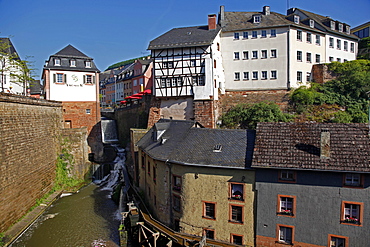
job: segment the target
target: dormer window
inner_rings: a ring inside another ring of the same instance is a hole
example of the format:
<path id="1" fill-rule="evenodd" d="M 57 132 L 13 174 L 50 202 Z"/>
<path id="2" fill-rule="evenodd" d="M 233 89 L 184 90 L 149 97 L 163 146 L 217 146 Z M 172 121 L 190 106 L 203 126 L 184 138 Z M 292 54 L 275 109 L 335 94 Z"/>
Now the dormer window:
<path id="1" fill-rule="evenodd" d="M 253 23 L 260 23 L 261 21 L 261 16 L 259 15 L 254 15 L 253 18 Z"/>
<path id="2" fill-rule="evenodd" d="M 340 23 L 338 26 L 339 32 L 343 32 L 343 24 Z"/>
<path id="3" fill-rule="evenodd" d="M 300 17 L 298 15 L 294 15 L 294 23 L 299 24 L 300 20 Z"/>
<path id="4" fill-rule="evenodd" d="M 315 25 L 314 20 L 309 20 L 309 24 L 311 28 L 314 28 L 314 23 Z"/>
<path id="5" fill-rule="evenodd" d="M 61 59 L 58 58 L 54 59 L 54 65 L 56 66 L 60 66 L 61 65 L 60 60 Z"/>
<path id="6" fill-rule="evenodd" d="M 330 24 L 331 30 L 335 30 L 335 22 L 334 21 L 330 21 Z"/>
<path id="7" fill-rule="evenodd" d="M 346 33 L 349 34 L 350 34 L 350 26 L 346 26 Z"/>
<path id="8" fill-rule="evenodd" d="M 72 67 L 76 67 L 76 60 L 70 60 L 70 66 Z"/>
<path id="9" fill-rule="evenodd" d="M 91 68 L 91 61 L 86 61 L 85 64 L 86 69 L 87 68 Z"/>

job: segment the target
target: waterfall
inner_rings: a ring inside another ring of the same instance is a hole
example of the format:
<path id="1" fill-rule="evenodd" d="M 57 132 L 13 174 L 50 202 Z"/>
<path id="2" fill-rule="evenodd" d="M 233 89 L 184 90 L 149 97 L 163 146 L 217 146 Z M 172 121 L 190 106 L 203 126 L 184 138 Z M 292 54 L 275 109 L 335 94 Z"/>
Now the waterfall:
<path id="1" fill-rule="evenodd" d="M 113 143 L 118 143 L 119 140 L 118 139 L 116 127 L 116 121 L 114 120 L 102 119 L 101 122 L 102 140 L 102 141 L 104 144 Z"/>

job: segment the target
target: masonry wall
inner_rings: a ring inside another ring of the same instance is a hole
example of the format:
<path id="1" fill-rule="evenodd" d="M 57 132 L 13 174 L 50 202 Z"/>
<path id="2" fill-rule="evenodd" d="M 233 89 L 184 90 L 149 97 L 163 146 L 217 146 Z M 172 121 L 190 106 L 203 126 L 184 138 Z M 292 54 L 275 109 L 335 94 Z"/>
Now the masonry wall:
<path id="1" fill-rule="evenodd" d="M 54 102 L 7 94 L 0 94 L 0 196 L 0 232 L 4 231 L 24 215 L 36 202 L 36 200 L 40 198 L 52 188 L 55 175 L 55 162 L 59 144 L 58 140 L 62 126 L 62 106 L 60 102 Z"/>

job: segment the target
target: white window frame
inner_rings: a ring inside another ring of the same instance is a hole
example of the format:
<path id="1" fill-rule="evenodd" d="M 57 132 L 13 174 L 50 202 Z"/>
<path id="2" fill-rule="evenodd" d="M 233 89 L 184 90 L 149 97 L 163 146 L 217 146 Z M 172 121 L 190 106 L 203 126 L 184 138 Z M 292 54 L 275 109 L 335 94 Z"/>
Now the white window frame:
<path id="1" fill-rule="evenodd" d="M 276 35 L 276 29 L 271 29 L 270 33 L 270 37 L 276 37 L 277 33 Z"/>
<path id="2" fill-rule="evenodd" d="M 245 60 L 249 59 L 249 52 L 247 51 L 243 51 L 243 59 Z"/>
<path id="3" fill-rule="evenodd" d="M 234 79 L 235 81 L 239 81 L 240 79 L 240 72 L 234 72 Z"/>
<path id="4" fill-rule="evenodd" d="M 61 60 L 59 58 L 55 58 L 54 61 L 54 66 L 61 66 Z"/>
<path id="5" fill-rule="evenodd" d="M 245 31 L 243 33 L 243 39 L 248 39 L 248 33 L 249 32 Z"/>
<path id="6" fill-rule="evenodd" d="M 301 30 L 297 30 L 297 39 L 298 41 L 302 41 L 302 31 Z"/>
<path id="7" fill-rule="evenodd" d="M 271 79 L 277 79 L 277 71 L 276 70 L 272 70 L 271 73 Z"/>
<path id="8" fill-rule="evenodd" d="M 258 71 L 253 71 L 252 74 L 252 80 L 258 80 Z"/>
<path id="9" fill-rule="evenodd" d="M 273 58 L 277 58 L 277 49 L 272 49 L 270 52 L 270 57 Z"/>
<path id="10" fill-rule="evenodd" d="M 258 51 L 252 51 L 252 59 L 258 59 Z"/>
<path id="11" fill-rule="evenodd" d="M 256 31 L 252 31 L 252 38 L 257 38 L 258 36 L 258 32 Z"/>
<path id="12" fill-rule="evenodd" d="M 307 33 L 306 36 L 306 42 L 310 44 L 312 43 L 312 34 L 311 33 Z"/>
<path id="13" fill-rule="evenodd" d="M 321 36 L 317 34 L 316 37 L 316 43 L 315 41 L 316 45 L 321 45 Z"/>
<path id="14" fill-rule="evenodd" d="M 266 38 L 267 36 L 267 30 L 261 30 L 261 38 Z"/>
<path id="15" fill-rule="evenodd" d="M 292 244 L 293 232 L 293 228 L 289 227 L 281 226 L 279 228 L 279 242 L 281 242 L 287 244 Z"/>
<path id="16" fill-rule="evenodd" d="M 243 80 L 249 80 L 249 72 L 243 72 Z"/>
<path id="17" fill-rule="evenodd" d="M 234 32 L 234 40 L 239 40 L 239 34 L 240 36 L 239 32 Z"/>
<path id="18" fill-rule="evenodd" d="M 303 75 L 302 71 L 297 71 L 297 82 L 303 82 L 303 78 L 302 77 Z"/>
<path id="19" fill-rule="evenodd" d="M 240 55 L 239 52 L 234 52 L 234 60 L 239 60 L 240 59 Z"/>
<path id="20" fill-rule="evenodd" d="M 268 53 L 267 50 L 261 50 L 261 59 L 266 59 L 268 57 Z"/>

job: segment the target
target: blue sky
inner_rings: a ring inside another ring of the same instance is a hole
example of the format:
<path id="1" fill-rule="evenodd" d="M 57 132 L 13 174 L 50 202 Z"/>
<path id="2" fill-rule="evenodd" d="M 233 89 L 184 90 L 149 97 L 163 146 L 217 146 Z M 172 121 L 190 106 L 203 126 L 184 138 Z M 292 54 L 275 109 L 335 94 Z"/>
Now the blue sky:
<path id="1" fill-rule="evenodd" d="M 188 26 L 207 25 L 207 14 L 217 14 L 221 5 L 225 5 L 225 11 L 261 11 L 263 6 L 267 5 L 271 7 L 271 11 L 285 14 L 288 6 L 295 7 L 333 18 L 355 27 L 370 20 L 370 0 L 313 0 L 309 1 L 297 0 L 190 0 L 183 1 L 173 0 L 145 0 L 137 1 L 115 0 L 0 0 L 0 37 L 10 37 L 22 59 L 28 56 L 34 56 L 28 60 L 33 61 L 36 69 L 37 79 L 40 77 L 45 60 L 69 44 L 74 46 L 87 55 L 93 58 L 101 72 L 114 63 L 150 54 L 147 48 L 150 41 L 172 28 Z"/>

